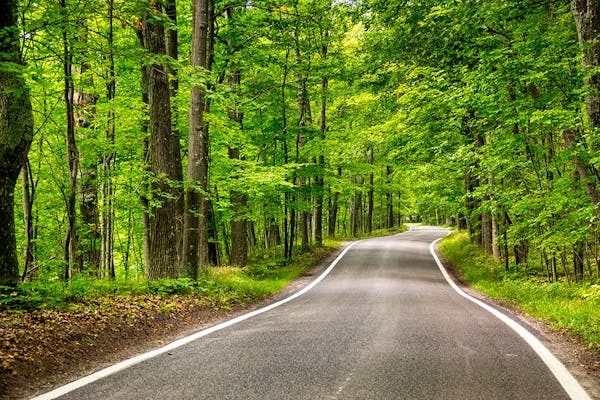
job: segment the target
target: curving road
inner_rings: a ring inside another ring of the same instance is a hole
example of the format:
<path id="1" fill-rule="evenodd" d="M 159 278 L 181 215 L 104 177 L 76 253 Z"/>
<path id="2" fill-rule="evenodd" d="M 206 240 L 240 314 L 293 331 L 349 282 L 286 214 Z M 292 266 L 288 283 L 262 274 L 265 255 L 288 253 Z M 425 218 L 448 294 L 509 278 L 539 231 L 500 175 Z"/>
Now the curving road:
<path id="1" fill-rule="evenodd" d="M 461 296 L 449 286 L 432 257 L 429 248 L 432 241 L 445 235 L 447 231 L 434 228 L 420 228 L 398 235 L 361 241 L 354 244 L 325 278 L 310 291 L 276 308 L 215 331 L 196 340 L 68 392 L 60 399 L 219 399 L 333 399 L 461 399 L 570 399 L 562 386 L 529 345 L 510 328 L 487 311 Z M 42 398 L 54 398 L 63 392 L 55 392 Z"/>

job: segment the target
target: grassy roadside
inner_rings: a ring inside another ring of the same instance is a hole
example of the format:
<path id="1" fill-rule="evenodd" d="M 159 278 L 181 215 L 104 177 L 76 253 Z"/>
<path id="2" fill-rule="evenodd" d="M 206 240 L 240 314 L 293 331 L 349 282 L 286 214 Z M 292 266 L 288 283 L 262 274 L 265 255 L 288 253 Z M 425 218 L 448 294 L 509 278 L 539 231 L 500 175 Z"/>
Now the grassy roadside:
<path id="1" fill-rule="evenodd" d="M 194 298 L 199 305 L 205 305 L 217 309 L 227 309 L 236 304 L 246 304 L 260 300 L 280 290 L 300 275 L 308 268 L 317 263 L 342 243 L 337 241 L 328 241 L 321 247 L 313 247 L 311 251 L 296 255 L 291 262 L 278 258 L 261 259 L 244 268 L 220 267 L 211 267 L 201 271 L 197 281 L 188 278 L 168 279 L 153 281 L 119 281 L 114 281 L 83 276 L 79 276 L 66 283 L 61 281 L 23 283 L 16 289 L 12 289 L 0 287 L 0 308 L 15 313 L 37 310 L 53 309 L 65 311 L 77 311 L 115 298 L 134 297 L 140 298 L 157 296 L 162 298 L 185 297 Z"/>
<path id="2" fill-rule="evenodd" d="M 560 282 L 549 284 L 543 279 L 518 276 L 506 272 L 501 264 L 481 251 L 480 247 L 471 243 L 465 233 L 459 232 L 447 237 L 440 242 L 439 248 L 441 252 L 463 276 L 473 288 L 492 298 L 504 300 L 517 307 L 533 317 L 546 322 L 554 329 L 566 331 L 583 338 L 588 347 L 600 351 L 600 284 L 592 282 L 586 282 L 575 284 Z"/>
<path id="3" fill-rule="evenodd" d="M 221 267 L 211 267 L 202 271 L 196 281 L 188 278 L 166 279 L 156 281 L 110 280 L 80 275 L 67 282 L 59 281 L 30 282 L 21 284 L 15 289 L 0 286 L 0 309 L 12 313 L 21 313 L 34 310 L 78 311 L 106 303 L 109 307 L 116 298 L 136 298 L 138 302 L 148 298 L 161 298 L 167 300 L 174 297 L 186 297 L 199 305 L 211 307 L 215 309 L 229 309 L 236 305 L 244 305 L 261 300 L 281 290 L 308 269 L 323 259 L 342 244 L 344 239 L 325 239 L 323 246 L 315 246 L 306 252 L 296 252 L 292 261 L 275 257 L 255 257 L 248 266 L 243 268 Z M 394 228 L 374 231 L 361 237 L 389 235 L 403 231 L 406 228 Z M 163 309 L 168 311 L 168 307 L 159 307 Z"/>

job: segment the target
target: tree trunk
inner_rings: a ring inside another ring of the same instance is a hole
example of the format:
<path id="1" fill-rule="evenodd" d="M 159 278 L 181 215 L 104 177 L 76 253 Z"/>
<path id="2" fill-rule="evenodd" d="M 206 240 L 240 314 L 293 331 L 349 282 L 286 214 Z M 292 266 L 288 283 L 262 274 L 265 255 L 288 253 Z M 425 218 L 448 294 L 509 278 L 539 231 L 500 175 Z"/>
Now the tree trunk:
<path id="1" fill-rule="evenodd" d="M 150 214 L 149 193 L 152 187 L 147 181 L 142 186 L 142 192 L 140 196 L 140 201 L 142 208 L 143 253 L 143 261 L 146 268 L 148 267 L 151 258 L 150 251 Z M 141 123 L 140 130 L 144 138 L 142 142 L 142 155 L 141 160 L 144 176 L 150 176 L 150 154 L 149 143 L 147 136 L 149 126 L 148 115 L 144 114 Z M 148 67 L 142 63 L 141 68 L 141 82 L 140 87 L 142 103 L 148 108 L 149 104 L 148 93 Z M 137 30 L 138 42 L 142 48 L 146 48 L 144 36 L 142 28 Z M 137 277 L 137 268 L 136 275 Z"/>
<path id="2" fill-rule="evenodd" d="M 231 223 L 231 265 L 237 267 L 246 267 L 248 255 L 247 231 L 247 225 L 244 214 L 245 214 L 247 205 L 247 197 L 243 194 L 236 191 L 232 191 L 230 197 L 231 203 L 233 207 L 233 215 Z M 230 149 L 229 154 L 231 158 L 239 157 L 239 153 L 236 152 L 237 149 Z"/>
<path id="3" fill-rule="evenodd" d="M 305 130 L 306 126 L 312 123 L 310 105 L 306 85 L 307 77 L 303 72 L 301 68 L 302 59 L 301 58 L 299 37 L 294 29 L 292 36 L 295 46 L 294 48 L 296 65 L 298 69 L 296 76 L 297 106 L 298 106 L 298 132 L 296 142 L 296 163 L 300 163 L 305 161 L 300 155 L 300 150 L 305 146 Z M 309 223 L 310 213 L 305 210 L 300 210 L 301 247 L 304 252 L 309 249 Z M 306 178 L 302 175 L 299 180 L 300 192 L 298 197 L 301 204 L 306 200 L 306 194 L 303 192 L 306 185 Z"/>
<path id="4" fill-rule="evenodd" d="M 178 119 L 179 121 L 179 111 L 175 100 L 179 89 L 178 70 L 171 64 L 168 69 L 170 80 L 170 91 L 172 116 L 171 120 L 172 126 L 172 133 L 171 138 L 173 142 L 169 147 L 174 151 L 172 156 L 181 165 L 180 139 Z M 176 0 L 165 0 L 165 13 L 169 20 L 165 38 L 166 42 L 166 54 L 174 60 L 178 61 L 178 44 L 177 15 Z M 177 217 L 174 222 L 177 224 L 177 251 L 179 260 L 181 261 L 183 248 L 183 225 L 185 202 L 183 188 L 175 188 L 178 193 L 176 200 Z M 183 182 L 183 172 L 181 167 L 178 171 L 177 182 Z"/>
<path id="5" fill-rule="evenodd" d="M 33 120 L 31 103 L 21 68 L 14 68 L 21 63 L 18 35 L 20 31 L 17 24 L 17 9 L 15 0 L 7 0 L 0 3 L 0 250 L 0 286 L 16 286 L 19 281 L 19 268 L 16 244 L 14 217 L 14 189 L 21 169 L 25 162 L 33 137 Z"/>
<path id="6" fill-rule="evenodd" d="M 389 186 L 391 186 L 391 179 L 392 169 L 390 166 L 386 166 L 386 182 L 388 186 L 386 194 L 386 205 L 387 203 L 386 212 L 386 228 L 389 229 L 394 228 L 393 202 L 393 193 Z"/>
<path id="7" fill-rule="evenodd" d="M 79 250 L 81 261 L 80 272 L 85 271 L 92 275 L 97 275 L 100 262 L 100 224 L 98 204 L 98 159 L 95 155 L 87 159 L 82 157 L 80 172 L 80 181 L 78 186 L 80 225 L 77 232 L 80 244 Z M 76 72 L 79 76 L 79 89 L 73 94 L 74 119 L 76 136 L 85 139 L 94 140 L 96 130 L 94 126 L 95 112 L 95 106 L 99 95 L 84 91 L 83 82 L 86 73 L 90 68 L 89 62 L 84 62 Z M 80 27 L 80 41 L 85 44 L 88 30 L 84 27 Z M 87 84 L 91 87 L 94 83 L 90 80 Z"/>
<path id="8" fill-rule="evenodd" d="M 196 279 L 200 265 L 208 266 L 208 218 L 204 194 L 208 189 L 207 172 L 207 158 L 203 144 L 204 132 L 205 90 L 194 84 L 191 89 L 189 122 L 187 178 L 184 213 L 184 229 L 182 263 L 183 269 L 189 277 Z M 191 64 L 196 68 L 195 73 L 206 71 L 207 63 L 208 2 L 208 0 L 197 0 L 192 2 L 193 10 L 193 26 Z"/>
<path id="9" fill-rule="evenodd" d="M 247 264 L 248 250 L 245 213 L 246 215 L 247 196 L 243 193 L 234 189 L 237 185 L 238 176 L 235 172 L 232 178 L 232 187 L 230 191 L 230 200 L 233 211 L 233 215 L 231 223 L 231 258 L 230 256 L 231 265 L 237 267 L 243 267 Z M 238 108 L 237 103 L 230 106 L 228 115 L 230 120 L 242 131 L 243 129 L 243 114 Z M 241 74 L 239 70 L 235 68 L 230 73 L 229 85 L 233 93 L 239 94 L 239 87 L 241 83 Z M 230 146 L 228 153 L 230 159 L 235 160 L 240 160 L 239 148 L 231 148 Z M 241 169 L 241 167 L 237 166 L 233 170 Z"/>
<path id="10" fill-rule="evenodd" d="M 597 38 L 600 31 L 600 3 L 596 0 L 572 0 L 572 9 L 576 25 L 582 53 L 582 63 L 583 69 L 586 74 L 586 83 L 589 87 L 586 91 L 586 109 L 588 125 L 591 132 L 591 137 L 596 137 L 596 131 L 600 126 L 600 43 Z M 581 158 L 576 154 L 573 160 L 591 201 L 595 206 L 596 215 L 600 215 L 600 191 L 598 187 L 599 170 L 589 165 L 585 165 Z M 584 139 L 568 131 L 565 135 L 566 145 L 579 152 L 585 143 Z M 592 140 L 590 148 L 592 154 L 597 154 L 600 149 L 598 142 Z M 587 172 L 592 169 L 592 173 Z"/>
<path id="11" fill-rule="evenodd" d="M 66 136 L 67 158 L 69 173 L 68 187 L 65 196 L 66 207 L 68 224 L 64 247 L 64 260 L 63 279 L 67 280 L 71 277 L 72 271 L 78 270 L 81 264 L 78 254 L 79 246 L 76 225 L 76 208 L 77 186 L 79 167 L 79 154 L 75 137 L 74 112 L 74 92 L 72 70 L 72 56 L 68 34 L 69 31 L 67 25 L 62 26 L 63 54 L 64 99 L 66 111 L 66 125 L 67 129 Z M 68 21 L 68 13 L 66 0 L 61 0 L 61 7 L 64 14 L 64 24 Z"/>
<path id="12" fill-rule="evenodd" d="M 362 189 L 361 187 L 364 182 L 364 178 L 360 176 L 351 175 L 350 179 L 352 184 L 355 186 L 351 204 L 351 213 L 350 217 L 351 219 L 350 223 L 351 227 L 351 236 L 355 237 L 360 233 L 362 233 L 362 226 L 363 228 L 362 219 Z"/>
<path id="13" fill-rule="evenodd" d="M 492 235 L 491 239 L 492 243 L 492 254 L 494 258 L 494 259 L 499 260 L 500 258 L 500 249 L 498 245 L 498 219 L 496 213 L 492 213 L 492 221 L 491 230 Z"/>
<path id="14" fill-rule="evenodd" d="M 113 195 L 113 175 L 114 153 L 111 151 L 103 155 L 103 165 L 104 179 L 101 186 L 102 202 L 103 205 L 101 215 L 101 262 L 100 269 L 112 279 L 116 277 L 114 265 L 114 218 Z M 109 64 L 107 88 L 107 98 L 110 108 L 107 115 L 107 125 L 105 129 L 105 140 L 113 147 L 115 139 L 115 114 L 112 108 L 112 103 L 115 97 L 116 91 L 115 66 L 113 48 L 113 19 L 114 0 L 109 0 L 108 5 L 108 18 L 109 22 L 108 43 L 108 58 Z M 127 253 L 129 250 L 129 246 L 127 246 Z M 129 241 L 130 235 L 127 236 Z"/>
<path id="15" fill-rule="evenodd" d="M 591 90 L 586 91 L 586 109 L 589 127 L 592 129 L 600 128 L 600 73 L 597 68 L 600 67 L 600 44 L 597 39 L 600 32 L 600 3 L 596 0 L 572 0 L 572 9 L 577 29 L 579 41 L 582 53 L 582 63 L 584 71 L 592 73 L 587 76 L 587 85 L 589 85 Z"/>
<path id="16" fill-rule="evenodd" d="M 208 130 L 205 126 L 204 113 L 206 105 L 205 92 L 200 86 L 193 85 L 191 91 L 190 104 L 187 177 L 184 220 L 182 266 L 187 275 L 195 280 L 197 276 L 199 267 L 208 267 L 208 222 L 207 203 L 205 197 L 208 192 Z M 197 73 L 208 70 L 208 46 L 209 4 L 210 0 L 193 0 L 193 25 L 191 62 Z"/>
<path id="17" fill-rule="evenodd" d="M 28 158 L 21 169 L 22 189 L 22 203 L 25 238 L 26 241 L 23 256 L 23 272 L 21 276 L 21 281 L 25 281 L 32 267 L 34 260 L 34 251 L 35 245 L 34 230 L 33 207 L 37 185 L 32 175 Z"/>
<path id="18" fill-rule="evenodd" d="M 369 233 L 373 231 L 374 206 L 374 174 L 372 170 L 369 176 L 368 203 L 368 207 L 366 219 L 366 232 Z M 374 151 L 371 147 L 370 152 L 369 164 L 372 166 L 374 165 Z"/>
<path id="19" fill-rule="evenodd" d="M 174 187 L 180 174 L 181 164 L 174 155 L 180 151 L 172 147 L 175 142 L 172 136 L 169 81 L 166 66 L 154 62 L 148 69 L 148 88 L 151 143 L 151 170 L 155 180 L 153 187 L 154 194 L 161 205 L 152 209 L 152 217 L 150 223 L 150 261 L 146 271 L 147 279 L 174 278 L 178 277 L 177 230 L 177 198 L 179 191 Z M 147 14 L 144 19 L 144 40 L 147 50 L 153 55 L 165 55 L 165 38 L 164 27 L 161 21 L 157 19 L 151 19 Z M 161 15 L 162 10 L 158 9 L 156 15 Z"/>
<path id="20" fill-rule="evenodd" d="M 580 135 L 576 135 L 574 131 L 563 131 L 563 136 L 566 148 L 571 150 L 573 152 L 572 161 L 591 202 L 596 206 L 595 210 L 597 214 L 600 213 L 600 191 L 597 178 L 598 172 L 594 167 L 585 161 L 578 152 L 581 151 L 583 140 Z"/>
<path id="21" fill-rule="evenodd" d="M 573 247 L 573 270 L 574 274 L 573 274 L 575 282 L 579 282 L 583 280 L 584 276 L 584 265 L 585 251 L 584 246 L 582 241 L 578 241 Z"/>
<path id="22" fill-rule="evenodd" d="M 324 186 L 324 172 L 325 162 L 323 153 L 321 149 L 317 162 L 319 168 L 319 172 L 315 178 L 316 194 L 314 225 L 314 233 L 315 241 L 318 246 L 322 246 L 323 242 L 323 208 Z M 328 85 L 329 81 L 327 76 L 323 76 L 321 79 L 321 103 L 319 127 L 320 138 L 323 142 L 325 139 L 327 128 L 327 99 Z M 321 54 L 323 61 L 327 61 L 328 45 L 327 41 L 330 34 L 326 31 L 323 33 L 324 39 L 323 37 L 324 42 L 321 47 Z"/>

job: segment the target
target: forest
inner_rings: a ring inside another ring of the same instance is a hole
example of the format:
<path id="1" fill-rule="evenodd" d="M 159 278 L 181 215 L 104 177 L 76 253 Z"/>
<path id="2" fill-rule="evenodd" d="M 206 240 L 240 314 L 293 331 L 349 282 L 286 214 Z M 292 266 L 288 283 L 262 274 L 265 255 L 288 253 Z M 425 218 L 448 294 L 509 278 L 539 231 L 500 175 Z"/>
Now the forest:
<path id="1" fill-rule="evenodd" d="M 600 134 L 600 42 L 600 3 L 594 0 L 423 0 L 131 0 L 7 0 L 0 7 L 0 287 L 12 288 L 23 282 L 69 281 L 79 276 L 120 281 L 187 277 L 194 280 L 208 266 L 244 267 L 264 258 L 289 260 L 331 238 L 351 238 L 412 222 L 449 225 L 468 232 L 470 240 L 501 262 L 506 271 L 539 283 L 597 281 L 600 276 Z"/>

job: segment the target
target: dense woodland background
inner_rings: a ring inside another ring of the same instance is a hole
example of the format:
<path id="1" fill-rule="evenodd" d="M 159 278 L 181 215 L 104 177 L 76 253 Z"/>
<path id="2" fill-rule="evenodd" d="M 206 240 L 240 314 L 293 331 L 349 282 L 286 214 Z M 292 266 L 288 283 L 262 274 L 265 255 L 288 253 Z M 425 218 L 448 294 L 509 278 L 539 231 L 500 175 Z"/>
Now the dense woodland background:
<path id="1" fill-rule="evenodd" d="M 122 2 L 110 0 L 8 0 L 0 14 L 16 16 L 2 21 L 2 80 L 0 102 L 2 153 L 2 231 L 10 232 L 13 211 L 16 247 L 6 244 L 0 268 L 0 285 L 12 286 L 21 281 L 69 280 L 81 276 L 122 280 L 194 277 L 207 265 L 243 265 L 264 257 L 291 259 L 294 254 L 322 244 L 325 237 L 351 237 L 413 221 L 452 225 L 468 230 L 471 239 L 502 261 L 507 271 L 539 281 L 596 281 L 600 275 L 599 208 L 600 151 L 599 50 L 600 5 L 595 1 L 512 0 L 411 1 L 291 0 L 287 1 L 139 0 Z M 12 97 L 22 102 L 5 108 Z M 16 134 L 25 138 L 14 146 Z"/>

